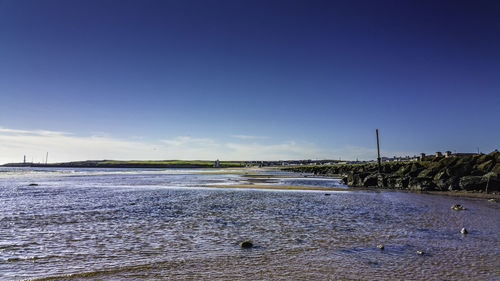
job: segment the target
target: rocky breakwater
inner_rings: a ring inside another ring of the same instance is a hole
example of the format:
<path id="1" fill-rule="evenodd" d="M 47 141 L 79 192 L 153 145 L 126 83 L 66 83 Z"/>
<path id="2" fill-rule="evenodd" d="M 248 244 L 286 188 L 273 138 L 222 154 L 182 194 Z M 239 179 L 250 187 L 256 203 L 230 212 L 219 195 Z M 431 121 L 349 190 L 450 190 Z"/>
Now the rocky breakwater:
<path id="1" fill-rule="evenodd" d="M 449 157 L 443 157 L 427 156 L 421 161 L 395 162 L 383 162 L 380 174 L 376 163 L 358 164 L 347 164 L 285 167 L 283 170 L 308 173 L 324 176 L 341 176 L 345 184 L 354 187 L 373 187 L 393 189 L 400 189 L 422 191 L 449 191 L 458 190 L 491 192 L 500 193 L 500 152 L 496 150 L 488 154 L 453 155 Z"/>

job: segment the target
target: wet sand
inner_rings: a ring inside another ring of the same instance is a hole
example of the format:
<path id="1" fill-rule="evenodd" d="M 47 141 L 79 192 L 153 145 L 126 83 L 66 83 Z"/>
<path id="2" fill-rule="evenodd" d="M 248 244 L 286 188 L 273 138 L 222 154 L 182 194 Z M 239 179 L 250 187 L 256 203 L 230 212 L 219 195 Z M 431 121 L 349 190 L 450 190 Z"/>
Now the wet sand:
<path id="1" fill-rule="evenodd" d="M 284 185 L 261 184 L 255 184 L 250 183 L 246 184 L 242 184 L 220 185 L 207 185 L 203 187 L 222 188 L 240 188 L 263 189 L 274 189 L 297 190 L 313 190 L 334 191 L 349 191 L 349 189 L 345 188 L 334 188 L 330 187 L 312 186 L 306 186 Z"/>
<path id="2" fill-rule="evenodd" d="M 232 188 L 241 188 L 264 189 L 277 189 L 300 190 L 322 190 L 345 191 L 386 191 L 403 192 L 425 194 L 441 195 L 459 197 L 479 198 L 486 199 L 492 199 L 496 201 L 500 201 L 500 194 L 494 193 L 475 192 L 467 191 L 416 191 L 385 188 L 352 187 L 338 188 L 314 186 L 292 185 L 278 185 L 272 183 L 277 183 L 272 179 L 303 178 L 338 178 L 336 177 L 325 177 L 308 174 L 245 174 L 241 176 L 246 179 L 241 181 L 243 184 L 221 185 L 208 185 L 205 187 Z M 269 169 L 261 169 L 263 172 L 268 171 L 274 171 Z"/>

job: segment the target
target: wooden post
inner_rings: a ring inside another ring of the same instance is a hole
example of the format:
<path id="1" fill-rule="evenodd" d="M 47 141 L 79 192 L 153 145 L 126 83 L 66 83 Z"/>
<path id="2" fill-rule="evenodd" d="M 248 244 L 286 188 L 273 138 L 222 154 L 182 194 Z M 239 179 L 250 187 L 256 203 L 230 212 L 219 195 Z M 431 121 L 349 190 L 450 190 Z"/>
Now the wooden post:
<path id="1" fill-rule="evenodd" d="M 378 159 L 377 157 L 378 167 L 378 173 L 382 172 L 381 171 L 381 159 L 380 155 L 379 140 L 378 129 L 376 129 L 377 145 Z"/>

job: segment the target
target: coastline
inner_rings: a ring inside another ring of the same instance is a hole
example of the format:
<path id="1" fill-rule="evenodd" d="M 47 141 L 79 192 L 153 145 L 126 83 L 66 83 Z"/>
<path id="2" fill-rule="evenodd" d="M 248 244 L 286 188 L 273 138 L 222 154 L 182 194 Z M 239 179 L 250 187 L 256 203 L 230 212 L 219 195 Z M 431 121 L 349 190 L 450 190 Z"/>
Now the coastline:
<path id="1" fill-rule="evenodd" d="M 485 199 L 493 199 L 498 203 L 500 200 L 500 193 L 487 193 L 479 191 L 469 191 L 465 190 L 453 191 L 424 191 L 418 190 L 386 188 L 357 186 L 339 187 L 328 187 L 296 185 L 297 186 L 289 185 L 279 185 L 267 184 L 271 178 L 290 178 L 294 177 L 313 178 L 333 178 L 342 179 L 342 177 L 338 175 L 314 175 L 300 173 L 302 174 L 284 174 L 280 175 L 256 174 L 246 174 L 242 176 L 248 179 L 248 183 L 243 184 L 221 185 L 207 185 L 203 187 L 212 188 L 232 188 L 255 189 L 301 190 L 332 191 L 384 191 L 401 192 L 421 194 L 440 195 L 457 197 L 461 197 Z M 270 170 L 266 168 L 262 170 Z"/>
<path id="2" fill-rule="evenodd" d="M 254 189 L 260 189 L 293 190 L 301 190 L 308 191 L 306 190 L 327 191 L 350 191 L 350 188 L 343 188 L 323 187 L 319 186 L 289 185 L 283 185 L 261 184 L 254 184 L 250 183 L 248 184 L 239 184 L 217 185 L 206 185 L 203 187 L 214 188 L 231 188 Z"/>
<path id="3" fill-rule="evenodd" d="M 495 203 L 500 201 L 500 193 L 489 193 L 469 191 L 424 191 L 408 190 L 385 188 L 363 187 L 359 187 L 355 186 L 351 187 L 327 187 L 315 186 L 293 185 L 278 185 L 257 183 L 257 184 L 251 182 L 247 184 L 205 185 L 206 188 L 221 188 L 256 189 L 294 190 L 315 191 L 341 191 L 345 192 L 368 191 L 402 192 L 407 193 L 423 194 L 447 196 L 458 197 L 475 198 L 488 200 L 493 199 Z M 311 177 L 307 175 L 303 175 L 304 178 Z M 321 176 L 316 176 L 319 178 L 324 178 Z"/>
<path id="4" fill-rule="evenodd" d="M 175 163 L 162 164 L 150 163 L 155 161 L 131 161 L 123 163 L 110 162 L 108 159 L 103 161 L 94 161 L 72 162 L 52 164 L 33 164 L 25 165 L 21 163 L 7 164 L 0 167 L 16 167 L 79 168 L 157 168 L 174 169 L 178 168 L 203 169 L 213 169 L 213 171 L 202 171 L 198 173 L 211 173 L 240 174 L 244 180 L 236 184 L 204 185 L 208 188 L 226 188 L 296 190 L 337 191 L 400 191 L 405 192 L 475 198 L 494 199 L 500 202 L 500 193 L 497 188 L 487 192 L 483 189 L 439 189 L 433 184 L 426 186 L 430 181 L 423 181 L 418 176 L 413 179 L 407 174 L 400 174 L 396 177 L 391 173 L 377 173 L 375 164 L 346 164 L 324 165 L 307 165 L 280 167 L 245 167 L 234 165 L 228 165 L 222 162 L 219 167 L 202 163 L 192 163 L 201 161 L 175 161 Z M 272 178 L 338 178 L 348 186 L 339 188 L 331 187 L 299 185 L 277 185 L 273 184 Z M 397 169 L 396 173 L 402 170 L 411 170 L 416 165 L 426 166 L 430 163 L 401 162 L 399 163 L 386 163 L 382 165 L 384 171 Z M 418 182 L 418 186 L 391 186 L 387 184 L 390 177 L 397 180 L 406 178 L 408 182 Z M 252 171 L 282 171 L 293 172 L 296 174 L 262 174 L 249 172 Z M 495 177 L 492 183 L 496 184 Z M 480 162 L 475 166 L 484 164 Z M 424 169 L 424 173 L 429 172 Z"/>
<path id="5" fill-rule="evenodd" d="M 202 161 L 198 160 L 190 161 L 177 160 L 155 161 L 127 161 L 99 160 L 95 161 L 91 160 L 86 161 L 65 162 L 59 163 L 50 163 L 46 164 L 40 163 L 8 163 L 0 166 L 1 167 L 28 167 L 41 168 L 45 167 L 50 168 L 138 168 L 136 169 L 145 168 L 221 168 L 240 168 L 245 167 L 244 162 L 240 161 L 220 161 L 217 166 L 215 161 Z"/>
<path id="6" fill-rule="evenodd" d="M 310 165 L 282 167 L 276 167 L 284 171 L 312 174 L 316 176 L 340 176 L 344 184 L 352 188 L 362 188 L 396 190 L 445 194 L 452 194 L 458 196 L 465 194 L 475 197 L 482 196 L 476 194 L 485 194 L 485 197 L 500 195 L 500 152 L 495 151 L 489 154 L 481 154 L 447 157 L 429 156 L 419 161 L 395 162 L 388 162 L 382 163 L 380 170 L 376 163 L 356 164 Z"/>

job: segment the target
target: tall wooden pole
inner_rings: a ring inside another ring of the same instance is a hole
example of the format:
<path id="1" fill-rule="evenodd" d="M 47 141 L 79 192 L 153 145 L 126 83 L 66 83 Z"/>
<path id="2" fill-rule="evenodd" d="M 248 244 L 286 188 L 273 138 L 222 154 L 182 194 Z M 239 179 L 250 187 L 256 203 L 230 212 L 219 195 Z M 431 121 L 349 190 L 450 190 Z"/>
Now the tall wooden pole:
<path id="1" fill-rule="evenodd" d="M 378 159 L 377 157 L 378 167 L 378 171 L 380 174 L 381 170 L 381 159 L 380 155 L 379 140 L 378 129 L 376 129 L 377 145 Z"/>

